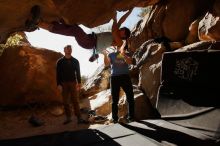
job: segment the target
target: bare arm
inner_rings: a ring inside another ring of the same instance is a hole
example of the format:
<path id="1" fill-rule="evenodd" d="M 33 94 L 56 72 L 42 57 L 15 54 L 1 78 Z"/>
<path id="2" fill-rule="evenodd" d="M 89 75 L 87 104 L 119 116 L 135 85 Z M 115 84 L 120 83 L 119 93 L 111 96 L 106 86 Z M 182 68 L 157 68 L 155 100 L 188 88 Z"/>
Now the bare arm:
<path id="1" fill-rule="evenodd" d="M 123 57 L 124 55 L 124 58 L 127 64 L 132 64 L 132 57 L 127 56 L 125 53 L 125 51 L 126 41 L 123 41 L 123 43 L 120 49 L 120 53 Z"/>
<path id="2" fill-rule="evenodd" d="M 109 66 L 110 65 L 110 61 L 108 55 L 107 57 L 107 53 L 103 53 L 104 57 L 104 63 L 105 67 Z"/>
<path id="3" fill-rule="evenodd" d="M 119 33 L 119 29 L 121 25 L 126 19 L 130 14 L 132 11 L 132 9 L 129 10 L 129 11 L 122 16 L 118 22 L 117 21 L 117 13 L 115 13 L 115 15 L 113 19 L 112 32 L 113 40 L 115 41 L 113 45 L 115 45 L 119 47 L 123 44 L 121 43 L 123 43 Z"/>
<path id="4" fill-rule="evenodd" d="M 128 12 L 123 15 L 118 22 L 118 26 L 120 27 L 121 25 L 127 18 L 131 13 L 132 11 L 132 9 L 129 9 Z"/>
<path id="5" fill-rule="evenodd" d="M 112 31 L 113 41 L 114 41 L 112 45 L 115 46 L 119 46 L 119 48 L 122 44 L 122 39 L 120 38 L 119 27 L 120 27 L 117 22 L 117 13 L 115 13 L 115 15 L 113 19 Z"/>

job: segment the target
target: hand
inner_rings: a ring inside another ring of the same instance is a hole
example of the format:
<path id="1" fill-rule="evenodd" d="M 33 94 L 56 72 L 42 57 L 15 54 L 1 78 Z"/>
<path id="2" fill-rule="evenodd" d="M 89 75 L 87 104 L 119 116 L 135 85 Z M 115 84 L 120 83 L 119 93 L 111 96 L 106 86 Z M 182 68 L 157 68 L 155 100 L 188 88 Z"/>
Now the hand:
<path id="1" fill-rule="evenodd" d="M 126 40 L 122 40 L 123 42 L 122 46 L 120 48 L 120 52 L 124 57 L 125 53 Z"/>
<path id="2" fill-rule="evenodd" d="M 117 11 L 114 12 L 113 21 L 117 22 Z"/>

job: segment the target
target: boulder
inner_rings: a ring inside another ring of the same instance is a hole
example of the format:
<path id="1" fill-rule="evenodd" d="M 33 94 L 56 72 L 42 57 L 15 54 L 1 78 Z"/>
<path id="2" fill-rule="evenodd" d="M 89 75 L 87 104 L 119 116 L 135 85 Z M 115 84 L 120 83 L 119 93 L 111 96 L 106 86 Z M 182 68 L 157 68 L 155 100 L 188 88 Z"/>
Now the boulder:
<path id="1" fill-rule="evenodd" d="M 204 17 L 199 23 L 199 39 L 202 41 L 219 41 L 220 39 L 220 33 L 219 35 L 220 29 L 220 14 L 215 16 L 211 13 L 207 12 L 207 13 Z"/>
<path id="2" fill-rule="evenodd" d="M 169 0 L 165 1 L 161 1 L 152 7 L 152 8 L 146 21 L 146 23 L 145 20 L 147 18 L 144 18 L 143 23 L 145 23 L 145 27 L 142 32 L 145 37 L 145 41 L 149 39 L 160 37 L 166 37 L 172 41 L 173 42 L 177 42 L 184 41 L 189 33 L 189 27 L 193 21 L 194 21 L 207 12 L 213 5 L 213 0 L 209 1 L 205 0 L 188 0 L 180 1 L 172 0 Z M 137 48 L 142 44 L 137 44 L 136 48 Z"/>
<path id="3" fill-rule="evenodd" d="M 149 53 L 147 57 L 140 68 L 139 83 L 139 85 L 149 99 L 154 108 L 156 105 L 157 92 L 160 84 L 160 77 L 161 63 L 163 52 L 167 51 L 166 50 L 164 46 L 160 44 L 154 44 L 156 43 L 147 44 L 146 42 L 146 46 L 142 46 L 143 48 L 147 48 L 145 53 Z M 145 56 L 144 54 L 143 56 Z"/>
<path id="4" fill-rule="evenodd" d="M 84 98 L 89 97 L 100 92 L 101 91 L 108 89 L 110 86 L 109 79 L 110 75 L 110 71 L 109 68 L 104 66 L 104 64 L 100 66 L 91 77 L 87 79 L 83 86 L 82 92 L 82 96 L 80 97 Z"/>
<path id="5" fill-rule="evenodd" d="M 0 58 L 0 68 L 1 72 L 0 81 L 1 79 L 0 86 L 0 105 L 2 106 L 27 105 L 25 104 L 36 103 L 49 104 L 55 102 L 61 102 L 62 99 L 57 89 L 56 80 L 56 63 L 57 59 L 61 57 L 62 55 L 53 51 L 48 50 L 44 49 L 37 49 L 27 45 L 25 46 L 21 46 L 6 48 Z"/>

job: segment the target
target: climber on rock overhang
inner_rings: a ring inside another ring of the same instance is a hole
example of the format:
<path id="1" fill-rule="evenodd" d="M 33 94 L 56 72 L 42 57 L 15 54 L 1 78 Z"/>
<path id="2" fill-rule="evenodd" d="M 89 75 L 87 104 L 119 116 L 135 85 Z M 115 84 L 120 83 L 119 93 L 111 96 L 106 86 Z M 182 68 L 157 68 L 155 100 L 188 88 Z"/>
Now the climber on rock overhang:
<path id="1" fill-rule="evenodd" d="M 123 23 L 133 10 L 131 9 L 121 17 L 119 21 L 117 23 L 116 15 L 117 17 L 117 13 L 115 13 L 115 16 L 113 20 L 112 31 L 113 32 L 103 32 L 95 34 L 96 33 L 89 34 L 85 33 L 83 29 L 77 24 L 67 24 L 62 18 L 58 21 L 54 21 L 50 23 L 48 23 L 44 21 L 40 18 L 41 11 L 40 6 L 36 5 L 32 7 L 31 12 L 32 17 L 26 21 L 27 32 L 28 31 L 33 31 L 40 27 L 49 31 L 53 33 L 59 34 L 67 36 L 74 36 L 78 44 L 82 47 L 86 49 L 93 49 L 93 55 L 90 57 L 89 61 L 93 62 L 95 60 L 99 57 L 98 53 L 102 53 L 105 49 L 111 46 L 116 46 L 120 47 L 123 43 L 123 40 L 126 40 L 127 44 L 127 49 L 129 44 L 128 38 L 130 37 L 130 30 L 126 27 L 124 27 L 120 28 L 122 23 Z"/>

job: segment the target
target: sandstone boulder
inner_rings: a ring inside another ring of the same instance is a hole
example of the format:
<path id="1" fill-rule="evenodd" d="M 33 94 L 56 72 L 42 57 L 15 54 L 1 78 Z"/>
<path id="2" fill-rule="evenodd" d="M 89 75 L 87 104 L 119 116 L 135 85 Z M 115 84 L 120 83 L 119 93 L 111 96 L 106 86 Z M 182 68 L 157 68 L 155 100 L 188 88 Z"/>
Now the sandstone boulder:
<path id="1" fill-rule="evenodd" d="M 15 105 L 25 105 L 29 103 L 41 103 L 48 104 L 54 102 L 60 102 L 63 100 L 57 90 L 56 79 L 55 72 L 56 74 L 56 62 L 58 58 L 62 56 L 60 53 L 58 53 L 44 49 L 37 49 L 27 45 L 28 46 L 21 46 L 9 48 L 5 49 L 0 59 L 0 68 L 1 72 L 0 81 L 0 105 L 8 105 L 6 106 Z"/>

